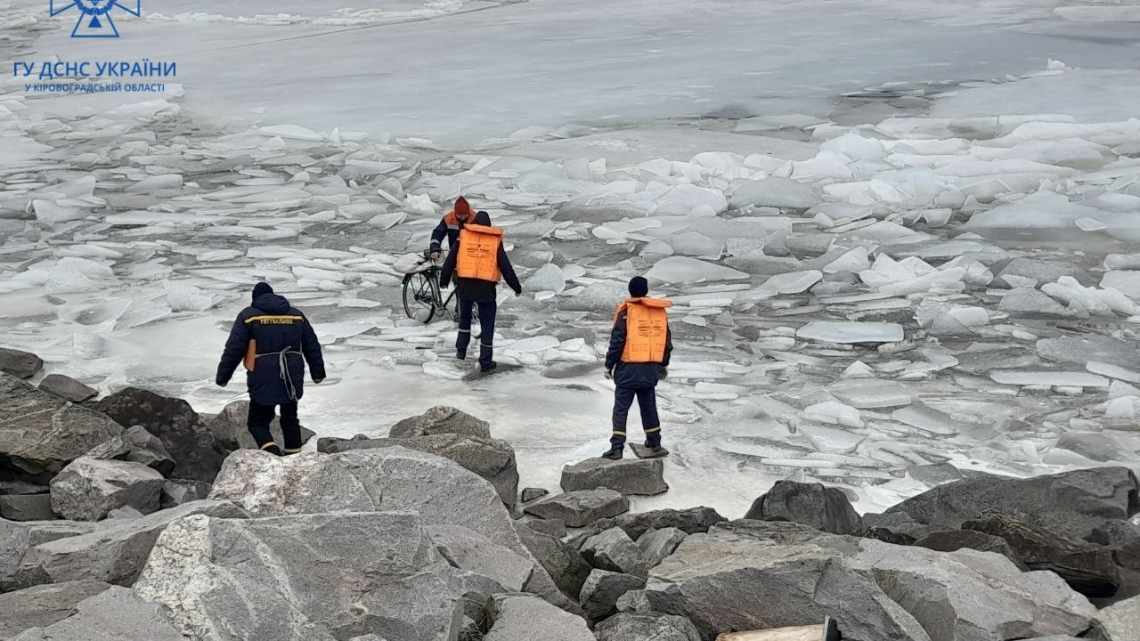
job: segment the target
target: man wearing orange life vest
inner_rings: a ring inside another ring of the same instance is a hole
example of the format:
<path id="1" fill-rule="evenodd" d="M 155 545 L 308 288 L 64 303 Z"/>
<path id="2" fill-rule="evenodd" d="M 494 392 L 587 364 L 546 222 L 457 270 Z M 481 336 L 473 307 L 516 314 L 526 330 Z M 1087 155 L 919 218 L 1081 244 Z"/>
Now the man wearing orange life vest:
<path id="1" fill-rule="evenodd" d="M 497 284 L 503 278 L 517 295 L 521 294 L 522 288 L 503 246 L 503 231 L 492 227 L 489 214 L 479 210 L 472 223 L 464 225 L 444 264 L 440 276 L 441 287 L 447 287 L 454 273 L 456 277 L 456 292 L 459 299 L 459 327 L 456 345 L 457 359 L 465 360 L 470 341 L 473 307 L 477 305 L 481 332 L 479 361 L 481 370 L 487 372 L 496 368 L 493 358 L 493 342 L 497 305 Z"/>
<path id="2" fill-rule="evenodd" d="M 672 304 L 666 300 L 648 298 L 648 283 L 644 277 L 634 277 L 629 284 L 630 297 L 617 310 L 606 360 L 606 376 L 615 381 L 615 402 L 613 412 L 613 430 L 610 449 L 603 454 L 603 458 L 618 460 L 622 458 L 625 445 L 628 414 L 634 399 L 637 398 L 646 439 L 647 457 L 658 457 L 667 454 L 661 445 L 661 429 L 657 409 L 655 390 L 659 380 L 664 378 L 671 358 L 672 344 L 666 309 Z"/>
<path id="3" fill-rule="evenodd" d="M 433 230 L 429 247 L 430 254 L 433 261 L 439 258 L 443 240 L 447 238 L 449 251 L 455 248 L 458 236 L 463 226 L 472 219 L 472 211 L 469 203 L 463 196 L 459 196 L 452 210 L 448 211 L 437 226 Z"/>

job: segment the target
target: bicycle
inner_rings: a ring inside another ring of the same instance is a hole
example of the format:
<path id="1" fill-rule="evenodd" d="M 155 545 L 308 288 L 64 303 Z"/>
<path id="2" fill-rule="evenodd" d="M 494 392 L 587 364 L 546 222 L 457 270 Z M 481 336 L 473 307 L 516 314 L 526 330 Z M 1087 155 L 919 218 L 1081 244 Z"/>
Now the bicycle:
<path id="1" fill-rule="evenodd" d="M 454 286 L 445 300 L 438 280 L 442 269 L 439 263 L 431 258 L 431 253 L 429 249 L 423 253 L 423 259 L 413 270 L 406 274 L 403 280 L 403 304 L 407 317 L 425 324 L 430 323 L 440 311 L 455 321 L 459 320 L 458 299 Z M 473 322 L 475 319 L 475 314 L 473 309 Z"/>

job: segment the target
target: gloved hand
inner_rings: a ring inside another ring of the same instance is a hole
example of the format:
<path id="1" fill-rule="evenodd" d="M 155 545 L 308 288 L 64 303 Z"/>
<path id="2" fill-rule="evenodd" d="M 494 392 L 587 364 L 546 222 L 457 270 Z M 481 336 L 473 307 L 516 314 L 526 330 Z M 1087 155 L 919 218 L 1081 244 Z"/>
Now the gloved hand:
<path id="1" fill-rule="evenodd" d="M 665 380 L 668 376 L 668 371 L 667 367 L 662 366 L 659 371 L 659 380 Z"/>
<path id="2" fill-rule="evenodd" d="M 612 380 L 613 378 L 613 373 L 612 369 L 607 369 L 604 374 L 604 378 L 607 380 Z"/>
<path id="3" fill-rule="evenodd" d="M 521 288 L 513 290 L 516 296 L 516 297 L 521 295 L 522 294 L 522 290 Z"/>
<path id="4" fill-rule="evenodd" d="M 217 386 L 222 387 L 226 387 L 228 383 L 228 379 L 224 378 L 221 376 L 217 376 L 215 382 Z"/>

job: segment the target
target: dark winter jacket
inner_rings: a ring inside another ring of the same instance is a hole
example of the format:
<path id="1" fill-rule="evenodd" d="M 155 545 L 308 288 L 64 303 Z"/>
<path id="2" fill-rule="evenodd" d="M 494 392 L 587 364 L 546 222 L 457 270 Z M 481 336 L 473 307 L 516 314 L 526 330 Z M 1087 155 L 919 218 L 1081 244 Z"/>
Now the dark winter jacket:
<path id="1" fill-rule="evenodd" d="M 458 236 L 464 224 L 456 215 L 452 209 L 442 218 L 440 222 L 432 231 L 430 245 L 430 251 L 435 252 L 441 251 L 442 242 L 446 238 L 448 242 L 448 250 L 453 253 L 454 249 L 457 245 Z"/>
<path id="2" fill-rule="evenodd" d="M 235 319 L 218 366 L 216 377 L 217 384 L 224 385 L 228 383 L 237 367 L 242 363 L 250 340 L 255 340 L 258 357 L 253 371 L 247 373 L 247 386 L 252 402 L 261 405 L 271 405 L 295 401 L 302 397 L 306 360 L 312 373 L 313 381 L 320 382 L 326 375 L 321 348 L 314 330 L 302 312 L 290 306 L 286 298 L 275 294 L 263 294 L 255 299 L 253 306 L 245 308 Z M 286 363 L 287 376 L 282 376 L 281 362 Z M 288 350 L 285 355 L 279 354 L 284 350 Z"/>
<path id="3" fill-rule="evenodd" d="M 606 369 L 612 371 L 614 380 L 616 386 L 625 388 L 640 389 L 655 387 L 660 379 L 662 369 L 669 366 L 673 346 L 671 338 L 671 329 L 667 329 L 664 358 L 662 363 L 624 363 L 620 361 L 625 348 L 627 329 L 628 312 L 622 311 L 618 316 L 613 327 L 609 346 L 606 357 Z"/>
<path id="4" fill-rule="evenodd" d="M 455 276 L 457 295 L 461 300 L 484 301 L 492 301 L 496 299 L 497 291 L 497 283 L 473 279 L 462 278 Z M 521 293 L 522 287 L 504 248 L 500 245 L 498 253 L 497 264 L 503 278 L 511 289 L 517 294 Z M 440 275 L 440 285 L 445 288 L 450 284 L 455 271 L 457 262 L 459 242 L 457 238 L 452 245 L 452 250 L 447 256 Z"/>

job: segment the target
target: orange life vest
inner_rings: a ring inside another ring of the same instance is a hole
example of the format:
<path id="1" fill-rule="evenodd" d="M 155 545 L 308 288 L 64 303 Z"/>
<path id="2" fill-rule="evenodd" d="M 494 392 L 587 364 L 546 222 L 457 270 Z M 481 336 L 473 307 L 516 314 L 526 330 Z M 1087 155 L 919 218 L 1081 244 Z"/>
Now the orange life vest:
<path id="1" fill-rule="evenodd" d="M 465 224 L 459 234 L 459 251 L 456 270 L 459 277 L 497 283 L 501 278 L 497 260 L 502 241 L 503 231 L 498 228 L 473 224 Z"/>
<path id="2" fill-rule="evenodd" d="M 447 212 L 443 218 L 443 221 L 449 228 L 456 229 L 460 227 L 460 225 L 465 225 L 474 219 L 474 214 L 469 215 L 465 220 L 460 220 L 453 208 Z"/>
<path id="3" fill-rule="evenodd" d="M 620 316 L 623 311 L 627 314 L 626 340 L 621 359 L 623 363 L 663 363 L 668 337 L 668 316 L 666 310 L 672 305 L 671 301 L 663 299 L 637 298 L 627 300 L 618 308 L 615 318 Z"/>

